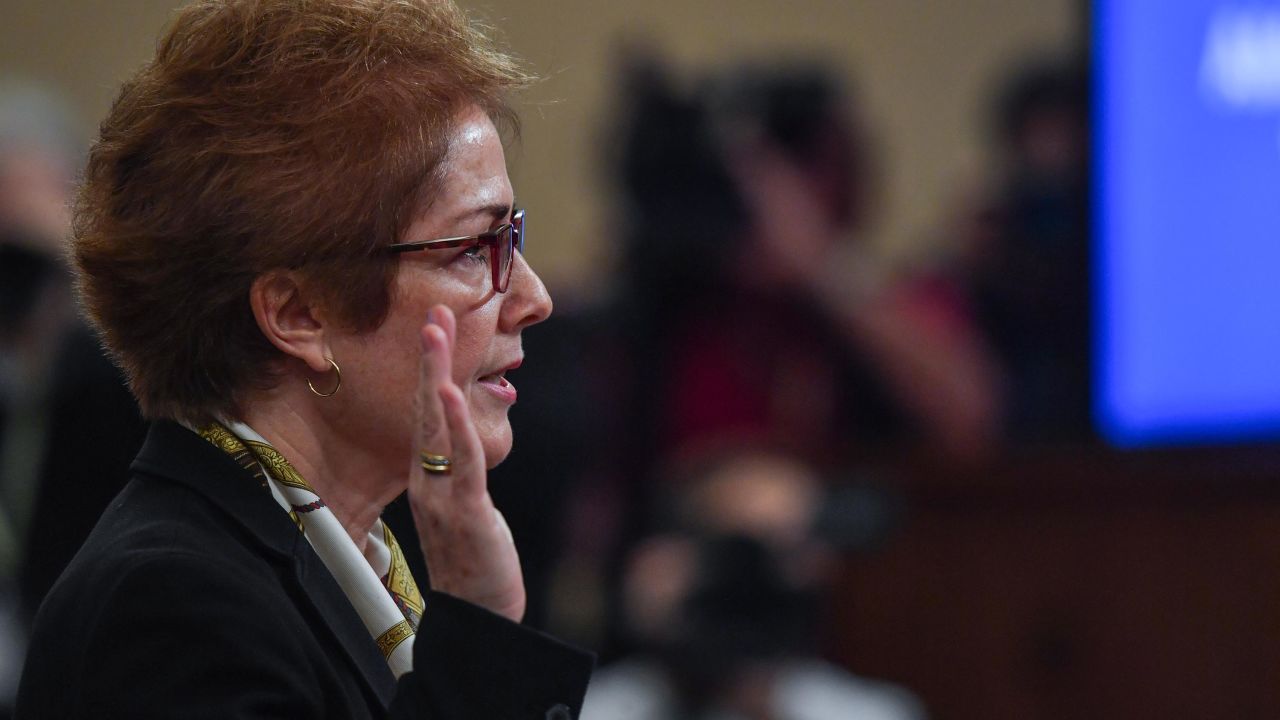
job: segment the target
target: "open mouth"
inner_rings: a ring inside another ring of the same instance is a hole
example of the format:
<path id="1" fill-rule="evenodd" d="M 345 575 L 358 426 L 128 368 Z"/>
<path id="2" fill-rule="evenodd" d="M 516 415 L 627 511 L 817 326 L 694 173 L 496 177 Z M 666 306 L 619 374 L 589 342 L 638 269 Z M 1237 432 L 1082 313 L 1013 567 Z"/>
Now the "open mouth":
<path id="1" fill-rule="evenodd" d="M 516 387 L 506 379 L 505 374 L 510 368 L 506 368 L 497 372 L 478 377 L 477 382 L 502 402 L 509 405 L 516 401 L 517 393 Z"/>
<path id="2" fill-rule="evenodd" d="M 506 373 L 521 366 L 523 358 L 518 356 L 514 360 L 502 366 L 498 370 L 478 377 L 476 382 L 502 402 L 509 405 L 515 403 L 517 396 L 517 391 L 514 385 L 507 380 Z"/>
<path id="3" fill-rule="evenodd" d="M 483 376 L 478 379 L 480 383 L 496 385 L 500 387 L 512 387 L 510 383 L 506 380 L 504 372 L 495 373 Z"/>

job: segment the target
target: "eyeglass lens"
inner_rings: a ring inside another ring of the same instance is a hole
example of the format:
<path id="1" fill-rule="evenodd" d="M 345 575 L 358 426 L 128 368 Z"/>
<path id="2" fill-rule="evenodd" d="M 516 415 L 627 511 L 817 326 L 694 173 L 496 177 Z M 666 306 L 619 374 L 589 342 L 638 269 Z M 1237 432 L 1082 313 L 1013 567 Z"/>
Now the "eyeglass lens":
<path id="1" fill-rule="evenodd" d="M 516 250 L 522 251 L 524 238 L 523 231 L 524 212 L 520 210 L 513 215 L 511 224 L 504 237 L 500 238 L 497 246 L 498 258 L 498 280 L 497 287 L 500 292 L 505 292 L 509 284 L 513 261 L 513 255 Z"/>

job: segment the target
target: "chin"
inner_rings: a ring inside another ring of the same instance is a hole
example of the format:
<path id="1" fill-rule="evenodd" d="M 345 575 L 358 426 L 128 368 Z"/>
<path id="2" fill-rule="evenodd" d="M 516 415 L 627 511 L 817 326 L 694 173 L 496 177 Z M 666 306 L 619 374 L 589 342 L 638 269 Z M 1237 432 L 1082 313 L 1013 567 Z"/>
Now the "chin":
<path id="1" fill-rule="evenodd" d="M 481 431 L 481 442 L 485 455 L 486 467 L 491 470 L 507 458 L 512 448 L 513 442 L 513 435 L 510 423 L 505 421 L 488 431 Z"/>

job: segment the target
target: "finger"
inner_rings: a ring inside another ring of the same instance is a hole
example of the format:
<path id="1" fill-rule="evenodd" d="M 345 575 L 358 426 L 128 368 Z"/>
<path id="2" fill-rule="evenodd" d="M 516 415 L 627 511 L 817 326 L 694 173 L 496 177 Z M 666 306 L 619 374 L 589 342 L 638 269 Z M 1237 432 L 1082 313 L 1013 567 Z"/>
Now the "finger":
<path id="1" fill-rule="evenodd" d="M 438 328 L 442 331 L 445 341 L 441 367 L 441 377 L 446 380 L 451 380 L 452 357 L 456 341 L 456 319 L 454 314 L 448 306 L 441 304 L 437 304 L 430 309 L 429 317 Z"/>
<path id="2" fill-rule="evenodd" d="M 485 455 L 478 434 L 471 420 L 468 407 L 461 390 L 455 385 L 450 384 L 442 388 L 440 394 L 449 431 L 453 444 L 453 461 L 454 491 L 474 499 L 482 496 L 487 492 Z"/>
<path id="3" fill-rule="evenodd" d="M 425 451 L 435 454 L 449 456 L 452 451 L 449 430 L 439 392 L 442 386 L 450 383 L 451 358 L 447 334 L 439 324 L 437 311 L 434 307 L 428 314 L 428 320 L 420 330 L 421 353 L 417 403 L 419 410 L 415 451 Z"/>
<path id="4" fill-rule="evenodd" d="M 451 359 L 452 351 L 456 344 L 456 318 L 452 310 L 446 305 L 440 304 L 433 307 L 432 311 L 437 324 L 443 329 L 447 338 Z"/>

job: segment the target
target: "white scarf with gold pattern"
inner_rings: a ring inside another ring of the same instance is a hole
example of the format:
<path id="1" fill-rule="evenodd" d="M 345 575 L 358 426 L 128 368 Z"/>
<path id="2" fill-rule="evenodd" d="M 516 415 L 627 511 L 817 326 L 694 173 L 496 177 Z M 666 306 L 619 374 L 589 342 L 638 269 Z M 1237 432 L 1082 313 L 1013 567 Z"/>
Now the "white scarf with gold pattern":
<path id="1" fill-rule="evenodd" d="M 404 556 L 390 529 L 379 519 L 372 528 L 363 554 L 327 505 L 284 457 L 247 424 L 227 421 L 199 430 L 201 436 L 232 456 L 264 484 L 278 504 L 288 513 L 340 586 L 354 607 L 397 678 L 412 669 L 412 652 L 416 628 L 423 611 L 423 599 L 405 562 Z"/>

